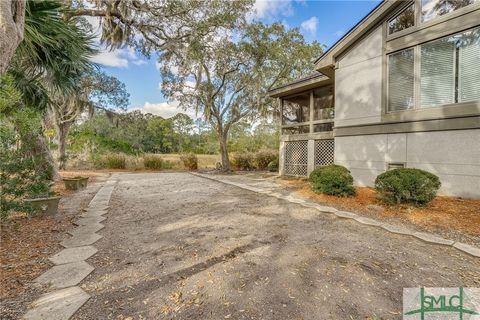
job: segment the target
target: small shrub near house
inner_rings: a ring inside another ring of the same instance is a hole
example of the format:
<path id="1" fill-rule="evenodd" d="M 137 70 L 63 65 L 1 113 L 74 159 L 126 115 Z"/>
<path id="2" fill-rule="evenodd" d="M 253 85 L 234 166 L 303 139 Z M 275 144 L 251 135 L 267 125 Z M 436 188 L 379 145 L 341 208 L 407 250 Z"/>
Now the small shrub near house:
<path id="1" fill-rule="evenodd" d="M 268 171 L 273 172 L 277 172 L 279 168 L 279 159 L 277 158 L 275 159 L 268 164 Z"/>
<path id="2" fill-rule="evenodd" d="M 338 165 L 327 165 L 318 167 L 310 173 L 309 179 L 311 186 L 312 190 L 317 193 L 321 193 L 330 195 L 343 196 L 349 196 L 355 194 L 355 190 L 353 186 L 353 178 L 350 173 L 348 169 L 342 166 Z"/>
<path id="3" fill-rule="evenodd" d="M 400 168 L 387 171 L 376 177 L 375 184 L 375 189 L 377 190 L 380 199 L 388 203 L 412 203 L 418 205 L 424 205 L 431 201 L 435 197 L 437 192 L 441 185 L 439 178 L 433 174 L 423 170 L 412 168 Z"/>
<path id="4" fill-rule="evenodd" d="M 265 170 L 268 168 L 268 164 L 274 160 L 278 158 L 278 153 L 271 150 L 259 150 L 261 151 L 256 152 L 254 156 L 255 160 L 256 168 L 260 170 Z"/>
<path id="5" fill-rule="evenodd" d="M 145 168 L 151 170 L 159 170 L 163 169 L 164 163 L 163 159 L 158 156 L 154 155 L 145 155 L 143 158 L 143 163 Z"/>
<path id="6" fill-rule="evenodd" d="M 232 162 L 234 167 L 238 170 L 251 170 L 255 169 L 255 165 L 254 156 L 253 154 L 248 152 L 243 152 L 245 153 L 235 153 L 233 156 Z"/>
<path id="7" fill-rule="evenodd" d="M 110 154 L 105 157 L 105 163 L 107 168 L 110 169 L 125 169 L 126 167 L 126 159 L 125 155 L 121 154 Z"/>
<path id="8" fill-rule="evenodd" d="M 189 170 L 197 170 L 198 168 L 198 157 L 193 153 L 192 153 L 181 154 L 180 158 L 183 163 L 184 167 Z"/>

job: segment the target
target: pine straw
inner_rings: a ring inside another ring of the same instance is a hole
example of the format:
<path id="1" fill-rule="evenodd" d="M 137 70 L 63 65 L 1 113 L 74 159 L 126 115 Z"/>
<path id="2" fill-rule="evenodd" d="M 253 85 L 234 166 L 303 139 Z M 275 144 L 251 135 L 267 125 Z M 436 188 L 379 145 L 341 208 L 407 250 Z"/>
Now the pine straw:
<path id="1" fill-rule="evenodd" d="M 49 268 L 52 265 L 47 258 L 62 249 L 59 243 L 63 238 L 67 230 L 71 227 L 74 216 L 62 214 L 63 211 L 60 203 L 59 212 L 55 217 L 33 217 L 29 218 L 25 213 L 19 213 L 10 215 L 7 220 L 0 225 L 0 260 L 1 264 L 0 281 L 0 299 L 15 297 L 27 291 L 29 283 Z M 69 171 L 60 173 L 62 177 L 88 176 L 90 179 L 89 183 L 94 181 L 95 177 L 105 175 L 105 172 L 82 171 Z M 74 193 L 77 191 L 66 190 L 63 181 L 56 181 L 52 189 L 56 195 L 62 196 Z"/>
<path id="2" fill-rule="evenodd" d="M 357 194 L 351 197 L 339 197 L 313 193 L 311 190 L 308 182 L 304 180 L 299 180 L 279 179 L 278 181 L 285 186 L 294 188 L 295 192 L 302 197 L 330 205 L 339 209 L 346 210 L 350 210 L 370 216 L 376 216 L 388 218 L 398 218 L 428 230 L 440 230 L 445 231 L 454 230 L 460 233 L 477 237 L 480 236 L 480 200 L 475 200 L 440 196 L 436 198 L 425 207 L 417 207 L 409 205 L 387 205 L 379 201 L 376 197 L 376 193 L 374 189 L 365 187 L 356 188 Z M 383 208 L 383 212 L 372 207 L 367 207 L 371 205 L 379 206 Z"/>
<path id="3" fill-rule="evenodd" d="M 7 222 L 1 225 L 1 229 L 0 236 L 1 240 L 0 252 L 1 270 L 0 275 L 1 299 L 18 296 L 27 290 L 30 282 L 49 268 L 51 264 L 48 260 L 49 255 L 50 256 L 61 248 L 58 243 L 62 238 L 64 233 L 71 225 L 70 219 L 63 215 L 61 218 L 45 217 L 38 217 L 28 218 L 24 215 L 19 214 L 15 216 L 11 216 Z"/>

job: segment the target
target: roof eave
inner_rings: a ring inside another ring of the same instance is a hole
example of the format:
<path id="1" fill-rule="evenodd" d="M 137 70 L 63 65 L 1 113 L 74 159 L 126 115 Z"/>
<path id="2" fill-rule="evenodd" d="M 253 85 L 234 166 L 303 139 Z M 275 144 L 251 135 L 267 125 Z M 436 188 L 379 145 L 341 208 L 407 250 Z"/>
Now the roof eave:
<path id="1" fill-rule="evenodd" d="M 268 96 L 275 98 L 283 97 L 298 93 L 325 85 L 332 83 L 332 79 L 331 79 L 324 75 L 321 74 L 316 77 L 294 82 L 275 88 L 268 92 Z"/>

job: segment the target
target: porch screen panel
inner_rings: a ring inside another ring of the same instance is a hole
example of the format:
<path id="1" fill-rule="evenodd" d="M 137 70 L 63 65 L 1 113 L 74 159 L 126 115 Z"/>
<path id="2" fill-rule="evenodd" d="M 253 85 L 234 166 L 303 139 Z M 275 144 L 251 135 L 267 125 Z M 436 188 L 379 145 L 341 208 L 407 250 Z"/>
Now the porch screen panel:
<path id="1" fill-rule="evenodd" d="M 459 68 L 458 75 L 459 87 L 458 102 L 464 102 L 480 100 L 480 28 L 477 28 L 471 31 L 466 32 L 459 37 L 459 47 L 458 51 L 459 55 Z"/>
<path id="2" fill-rule="evenodd" d="M 407 49 L 397 53 L 389 55 L 388 64 L 389 62 L 388 70 L 389 68 L 388 81 L 388 107 L 389 111 L 399 111 L 413 108 L 414 104 L 414 49 Z"/>
<path id="3" fill-rule="evenodd" d="M 421 46 L 421 66 L 420 64 L 421 82 L 420 86 L 421 94 L 421 107 L 436 106 L 446 104 L 450 104 L 455 102 L 455 51 L 456 49 L 455 42 L 448 38 L 444 38 Z"/>
<path id="4" fill-rule="evenodd" d="M 285 143 L 285 154 L 284 171 L 285 175 L 298 176 L 307 176 L 308 146 L 308 141 L 289 141 Z"/>

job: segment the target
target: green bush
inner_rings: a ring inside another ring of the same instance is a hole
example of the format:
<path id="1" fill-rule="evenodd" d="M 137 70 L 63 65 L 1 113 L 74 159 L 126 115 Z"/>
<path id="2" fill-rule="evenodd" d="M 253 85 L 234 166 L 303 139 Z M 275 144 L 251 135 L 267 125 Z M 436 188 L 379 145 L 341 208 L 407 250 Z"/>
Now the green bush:
<path id="1" fill-rule="evenodd" d="M 268 168 L 268 164 L 278 158 L 278 153 L 271 150 L 261 150 L 259 151 L 254 154 L 255 160 L 256 168 L 260 170 L 265 170 Z"/>
<path id="2" fill-rule="evenodd" d="M 144 167 L 147 169 L 154 170 L 159 170 L 163 169 L 164 163 L 163 159 L 155 155 L 145 155 L 143 158 Z"/>
<path id="3" fill-rule="evenodd" d="M 36 111 L 25 109 L 16 111 L 12 111 L 8 117 L 0 113 L 0 219 L 5 219 L 12 212 L 31 212 L 32 209 L 30 205 L 25 199 L 29 198 L 31 199 L 51 196 L 53 194 L 50 189 L 50 179 L 52 175 L 52 169 L 43 156 L 35 153 L 35 147 L 33 143 L 33 136 L 41 133 L 40 117 Z"/>
<path id="4" fill-rule="evenodd" d="M 271 161 L 268 165 L 268 171 L 273 172 L 277 172 L 279 168 L 279 160 L 277 157 L 275 160 Z"/>
<path id="5" fill-rule="evenodd" d="M 180 158 L 183 163 L 184 167 L 190 170 L 197 170 L 198 168 L 198 160 L 197 156 L 193 153 L 191 153 L 181 154 Z"/>
<path id="6" fill-rule="evenodd" d="M 375 188 L 379 194 L 379 198 L 384 201 L 390 203 L 413 203 L 417 205 L 423 205 L 429 202 L 435 197 L 437 192 L 441 185 L 439 178 L 433 174 L 423 170 L 412 168 L 401 168 L 389 170 L 377 176 L 375 182 Z"/>
<path id="7" fill-rule="evenodd" d="M 173 169 L 175 167 L 175 163 L 172 162 L 168 160 L 164 160 L 166 161 L 163 161 L 162 165 L 162 169 Z"/>
<path id="8" fill-rule="evenodd" d="M 255 169 L 254 160 L 254 156 L 252 153 L 246 152 L 244 153 L 235 153 L 233 156 L 233 166 L 238 170 L 251 170 Z"/>
<path id="9" fill-rule="evenodd" d="M 348 169 L 342 166 L 338 165 L 327 165 L 318 167 L 310 173 L 309 179 L 311 186 L 312 190 L 317 193 L 321 193 L 331 195 L 343 196 L 347 196 L 355 194 L 355 190 L 353 186 L 353 178 L 350 173 Z"/>
<path id="10" fill-rule="evenodd" d="M 105 157 L 106 168 L 111 169 L 125 169 L 126 167 L 126 157 L 122 154 L 110 154 Z"/>

